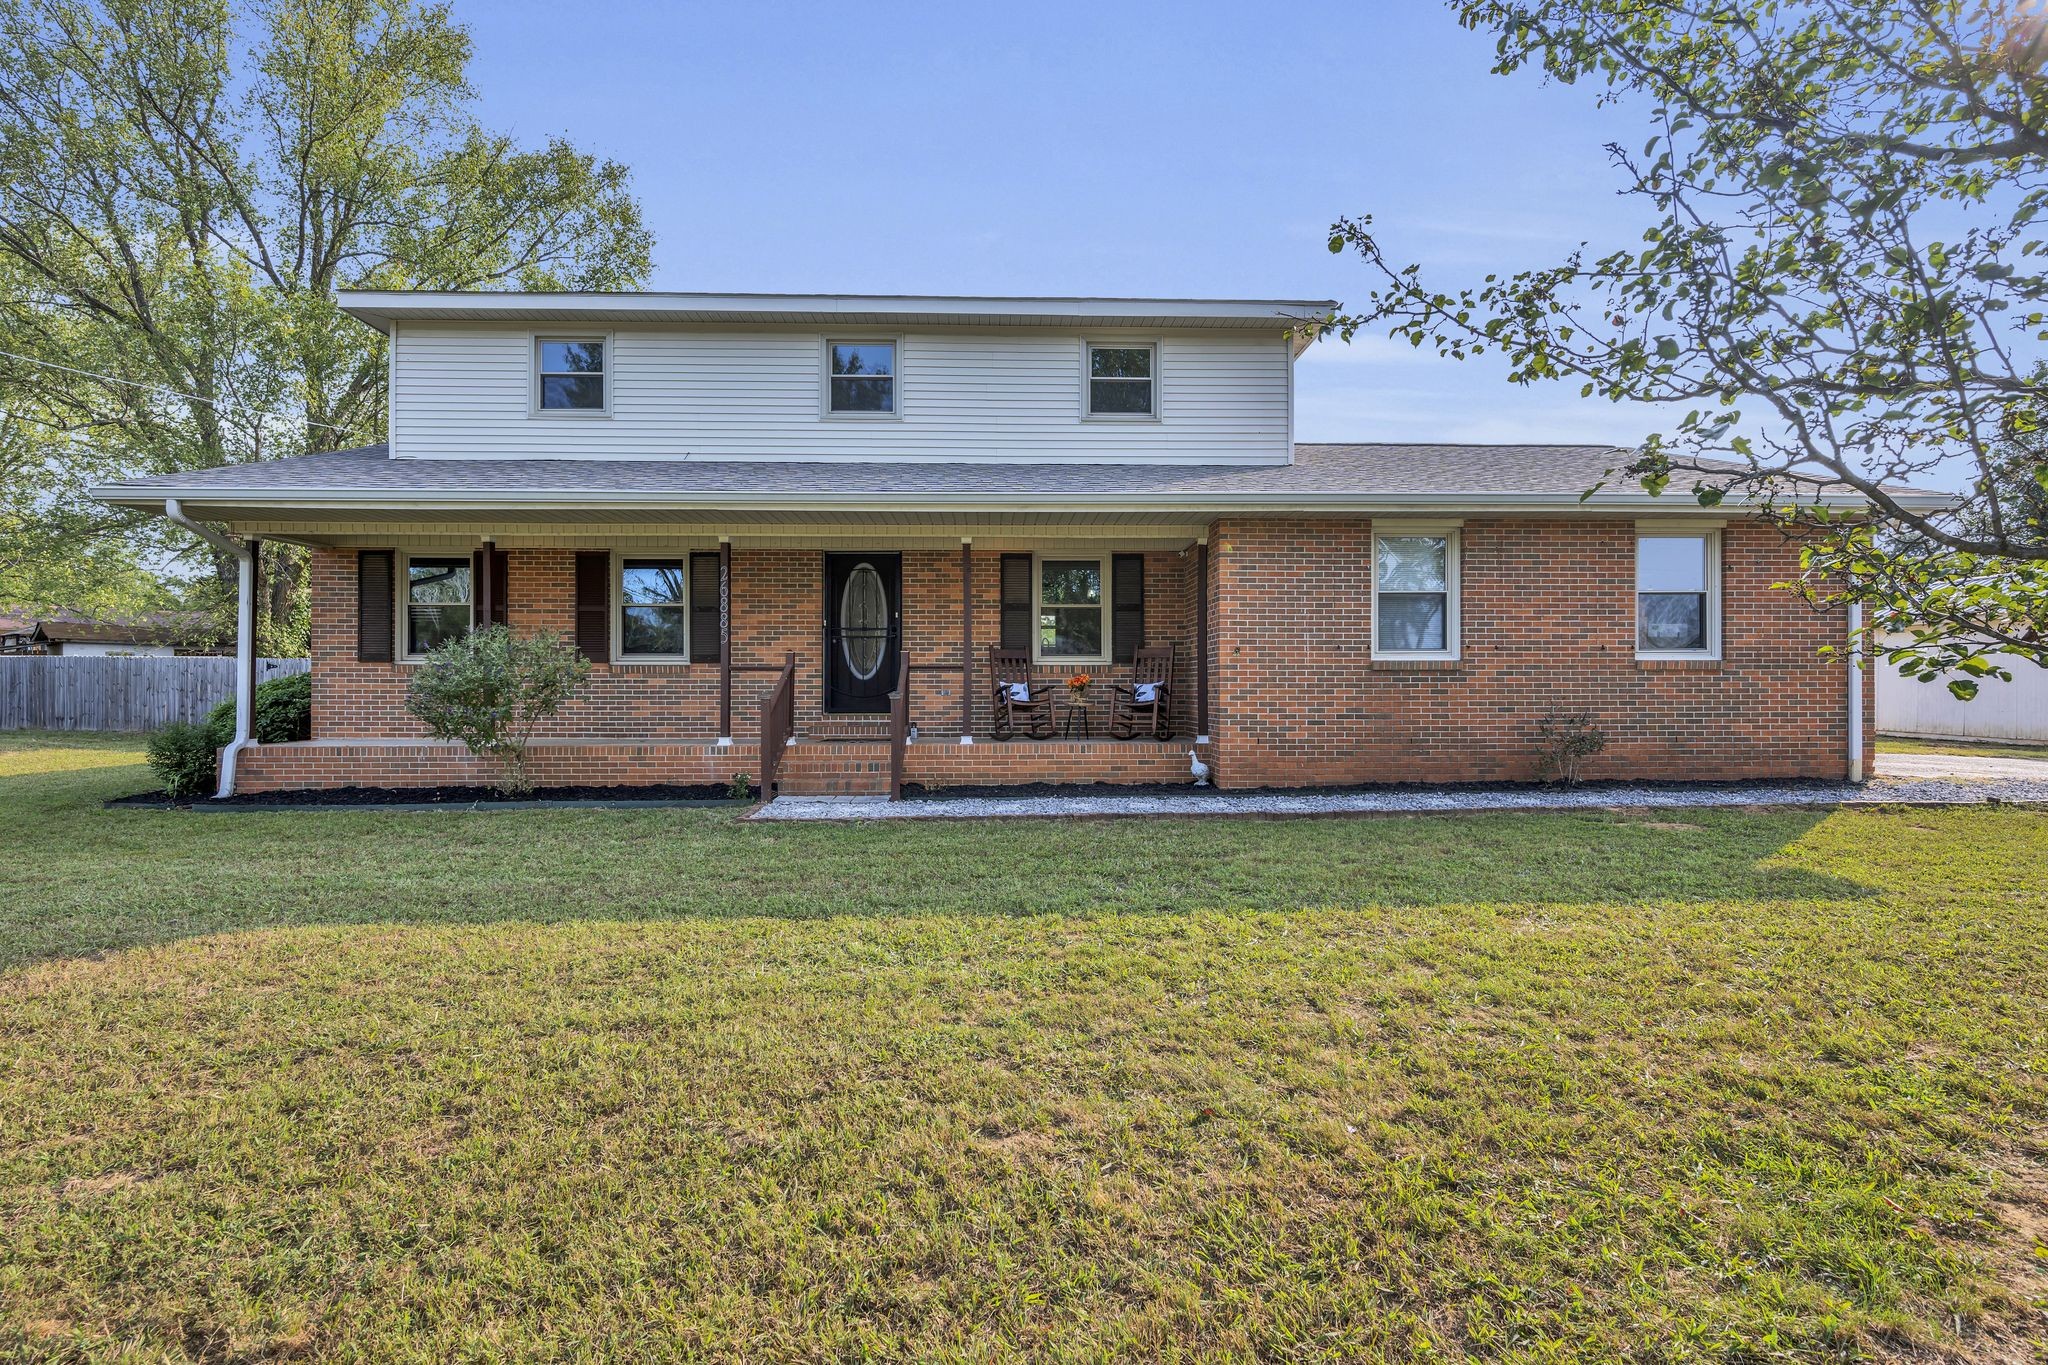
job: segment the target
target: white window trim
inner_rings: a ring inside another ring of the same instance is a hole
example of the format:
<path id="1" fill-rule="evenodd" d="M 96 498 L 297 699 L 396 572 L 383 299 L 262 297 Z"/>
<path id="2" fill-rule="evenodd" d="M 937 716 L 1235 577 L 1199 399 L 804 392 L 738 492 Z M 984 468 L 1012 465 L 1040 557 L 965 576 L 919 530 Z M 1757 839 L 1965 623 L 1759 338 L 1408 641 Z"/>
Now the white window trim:
<path id="1" fill-rule="evenodd" d="M 1111 637 L 1113 626 L 1111 559 L 1110 554 L 1081 551 L 1069 553 L 1058 552 L 1034 553 L 1032 563 L 1031 653 L 1034 662 L 1050 666 L 1075 665 L 1101 666 L 1111 664 L 1114 643 Z M 1098 655 L 1041 655 L 1040 619 L 1044 610 L 1042 564 L 1047 560 L 1058 562 L 1093 562 L 1097 565 L 1102 597 L 1101 605 L 1103 650 Z"/>
<path id="2" fill-rule="evenodd" d="M 1399 522 L 1377 521 L 1372 524 L 1368 570 L 1371 582 L 1369 634 L 1369 658 L 1376 660 L 1420 660 L 1457 661 L 1462 659 L 1462 522 Z M 1382 537 L 1411 537 L 1416 536 L 1441 537 L 1446 541 L 1446 648 L 1439 650 L 1387 650 L 1378 645 L 1379 610 L 1378 543 Z"/>
<path id="3" fill-rule="evenodd" d="M 1083 338 L 1080 356 L 1081 388 L 1079 398 L 1081 420 L 1089 422 L 1123 423 L 1136 422 L 1158 422 L 1162 420 L 1161 346 L 1158 340 L 1108 340 Z M 1092 353 L 1093 349 L 1143 349 L 1150 352 L 1151 411 L 1147 413 L 1096 413 L 1092 411 Z"/>
<path id="4" fill-rule="evenodd" d="M 833 333 L 822 336 L 820 347 L 820 386 L 819 399 L 821 419 L 831 421 L 877 421 L 902 420 L 905 403 L 904 360 L 906 349 L 901 336 L 883 334 Z M 886 344 L 893 347 L 892 410 L 887 412 L 835 411 L 832 407 L 832 384 L 831 354 L 833 345 L 873 345 Z"/>
<path id="5" fill-rule="evenodd" d="M 690 550 L 670 551 L 627 551 L 613 550 L 611 561 L 610 591 L 611 603 L 611 664 L 624 667 L 647 665 L 689 665 L 693 640 L 693 626 L 691 615 Z M 625 602 L 623 588 L 623 568 L 628 560 L 672 560 L 680 562 L 683 574 L 684 646 L 681 654 L 628 654 L 623 650 Z"/>
<path id="6" fill-rule="evenodd" d="M 397 556 L 394 637 L 397 645 L 395 656 L 401 664 L 417 664 L 424 661 L 426 654 L 411 651 L 409 622 L 409 605 L 410 566 L 414 559 L 464 559 L 470 564 L 472 576 L 468 606 L 471 633 L 477 629 L 477 585 L 474 579 L 475 556 L 473 552 L 456 549 L 446 550 L 422 549 L 417 551 L 398 551 Z"/>
<path id="7" fill-rule="evenodd" d="M 1711 525 L 1673 523 L 1653 526 L 1638 524 L 1631 546 L 1631 633 L 1637 660 L 1720 660 L 1722 656 L 1721 524 Z M 1706 648 L 1698 650 L 1652 650 L 1641 647 L 1640 600 L 1642 593 L 1636 541 L 1656 538 L 1705 539 Z"/>
<path id="8" fill-rule="evenodd" d="M 617 358 L 613 332 L 590 332 L 532 331 L 528 336 L 529 418 L 584 420 L 612 417 Z M 576 342 L 598 342 L 602 347 L 604 365 L 602 371 L 604 404 L 598 409 L 542 408 L 541 403 L 541 344 L 547 341 Z"/>

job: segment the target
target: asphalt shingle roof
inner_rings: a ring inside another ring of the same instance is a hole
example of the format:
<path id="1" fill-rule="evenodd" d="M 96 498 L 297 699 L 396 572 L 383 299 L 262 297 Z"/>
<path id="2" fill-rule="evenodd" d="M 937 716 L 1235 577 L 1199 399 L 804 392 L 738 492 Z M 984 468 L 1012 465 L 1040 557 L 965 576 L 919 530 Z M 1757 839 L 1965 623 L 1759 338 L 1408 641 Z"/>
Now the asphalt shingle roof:
<path id="1" fill-rule="evenodd" d="M 414 495 L 441 492 L 532 492 L 706 494 L 1054 493 L 1071 495 L 1204 493 L 1579 494 L 1628 458 L 1628 451 L 1604 445 L 1301 444 L 1287 466 L 958 462 L 879 462 L 519 459 L 454 461 L 390 459 L 382 446 L 135 479 L 101 490 L 111 495 L 156 492 L 385 492 Z"/>

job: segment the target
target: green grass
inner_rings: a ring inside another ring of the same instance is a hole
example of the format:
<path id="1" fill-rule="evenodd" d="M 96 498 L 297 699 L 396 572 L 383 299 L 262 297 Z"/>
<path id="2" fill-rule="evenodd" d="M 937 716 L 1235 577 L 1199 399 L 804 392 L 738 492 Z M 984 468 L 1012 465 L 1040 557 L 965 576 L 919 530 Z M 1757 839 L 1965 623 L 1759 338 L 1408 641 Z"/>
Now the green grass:
<path id="1" fill-rule="evenodd" d="M 100 809 L 101 799 L 148 785 L 130 738 L 0 740 L 0 1359 L 269 1360 L 900 1359 L 1642 1360 L 2027 1359 L 2048 1328 L 2048 815 L 2023 810 L 1532 814 L 1423 819 L 746 826 L 726 811 L 220 814 Z"/>
<path id="2" fill-rule="evenodd" d="M 1922 739 L 1903 736 L 1882 735 L 1876 741 L 1878 753 L 1959 755 L 1979 757 L 2003 757 L 2048 760 L 2048 745 L 1948 739 L 1938 740 Z"/>

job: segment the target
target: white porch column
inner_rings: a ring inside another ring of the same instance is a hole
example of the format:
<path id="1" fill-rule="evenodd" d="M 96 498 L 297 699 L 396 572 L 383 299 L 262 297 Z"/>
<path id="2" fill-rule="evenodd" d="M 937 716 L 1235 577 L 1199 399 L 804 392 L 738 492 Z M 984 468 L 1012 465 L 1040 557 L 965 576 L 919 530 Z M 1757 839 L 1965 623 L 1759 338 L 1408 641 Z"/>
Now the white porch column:
<path id="1" fill-rule="evenodd" d="M 216 798 L 226 798 L 234 793 L 236 758 L 252 741 L 255 659 L 256 559 L 254 542 L 245 545 L 186 518 L 178 499 L 166 499 L 165 516 L 200 537 L 223 553 L 232 555 L 238 559 L 237 641 L 236 646 L 236 723 L 233 741 L 221 751 Z"/>

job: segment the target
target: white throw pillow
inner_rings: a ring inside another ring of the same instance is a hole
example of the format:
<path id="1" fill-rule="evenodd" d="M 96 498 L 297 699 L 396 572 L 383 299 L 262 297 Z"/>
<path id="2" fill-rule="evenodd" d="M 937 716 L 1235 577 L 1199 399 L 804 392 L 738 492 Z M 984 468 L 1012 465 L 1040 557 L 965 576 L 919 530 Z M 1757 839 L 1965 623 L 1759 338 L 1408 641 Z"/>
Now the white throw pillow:
<path id="1" fill-rule="evenodd" d="M 1141 682 L 1134 685 L 1134 701 L 1139 704 L 1157 703 L 1160 684 L 1152 682 Z"/>
<path id="2" fill-rule="evenodd" d="M 1020 682 L 1007 684 L 1007 694 L 1010 701 L 1020 703 L 1027 703 L 1031 700 L 1029 684 Z"/>

